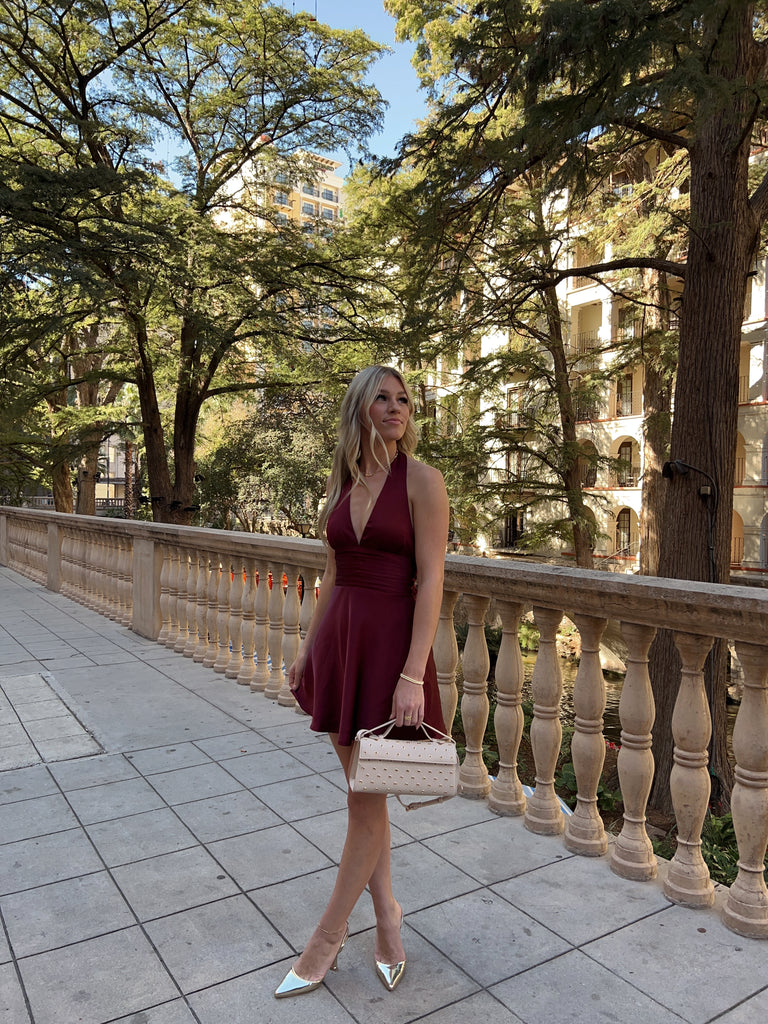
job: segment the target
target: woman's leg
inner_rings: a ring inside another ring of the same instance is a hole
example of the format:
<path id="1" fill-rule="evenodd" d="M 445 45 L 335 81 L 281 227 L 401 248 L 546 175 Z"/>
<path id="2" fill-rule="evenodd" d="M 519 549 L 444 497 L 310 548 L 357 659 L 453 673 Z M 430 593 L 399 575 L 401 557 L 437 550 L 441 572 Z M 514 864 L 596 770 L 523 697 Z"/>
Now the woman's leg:
<path id="1" fill-rule="evenodd" d="M 359 794 L 348 792 L 348 829 L 334 890 L 316 929 L 294 967 L 295 972 L 304 980 L 316 980 L 323 976 L 329 968 L 344 933 L 345 924 L 366 885 L 370 886 L 377 918 L 377 958 L 386 963 L 395 963 L 404 958 L 399 937 L 400 909 L 393 897 L 391 887 L 389 846 L 390 834 L 385 794 Z M 352 747 L 339 745 L 333 733 L 331 738 L 344 770 L 348 774 Z"/>

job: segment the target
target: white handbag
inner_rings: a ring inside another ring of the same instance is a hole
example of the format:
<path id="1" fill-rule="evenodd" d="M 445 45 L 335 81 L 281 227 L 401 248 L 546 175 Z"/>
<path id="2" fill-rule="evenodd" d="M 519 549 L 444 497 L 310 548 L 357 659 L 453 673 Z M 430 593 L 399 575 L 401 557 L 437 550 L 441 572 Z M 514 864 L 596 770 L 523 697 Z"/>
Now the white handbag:
<path id="1" fill-rule="evenodd" d="M 456 795 L 459 782 L 459 762 L 455 743 L 451 737 L 424 723 L 420 726 L 426 736 L 426 740 L 408 740 L 389 738 L 389 733 L 396 723 L 394 719 L 372 729 L 358 731 L 354 742 L 350 770 L 349 788 L 354 792 L 385 793 L 395 795 L 408 810 L 449 799 Z M 434 799 L 405 804 L 400 799 L 400 794 L 432 796 Z"/>

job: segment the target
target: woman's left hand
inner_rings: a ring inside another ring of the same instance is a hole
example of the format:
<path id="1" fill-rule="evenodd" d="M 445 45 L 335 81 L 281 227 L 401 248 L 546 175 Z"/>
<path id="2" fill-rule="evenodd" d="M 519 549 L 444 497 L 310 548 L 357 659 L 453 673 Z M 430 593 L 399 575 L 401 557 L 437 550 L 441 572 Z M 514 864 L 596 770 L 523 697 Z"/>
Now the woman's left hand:
<path id="1" fill-rule="evenodd" d="M 418 728 L 424 721 L 424 707 L 425 703 L 423 686 L 409 682 L 401 677 L 398 682 L 394 693 L 390 718 L 395 719 L 397 726 Z"/>

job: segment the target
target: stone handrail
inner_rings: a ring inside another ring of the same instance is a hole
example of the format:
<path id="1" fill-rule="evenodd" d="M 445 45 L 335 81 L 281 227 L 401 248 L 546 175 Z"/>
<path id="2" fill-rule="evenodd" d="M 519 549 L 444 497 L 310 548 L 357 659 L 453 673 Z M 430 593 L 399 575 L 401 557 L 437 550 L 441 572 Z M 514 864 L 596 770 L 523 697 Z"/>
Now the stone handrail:
<path id="1" fill-rule="evenodd" d="M 569 852 L 600 857 L 610 849 L 596 803 L 606 747 L 602 733 L 605 687 L 599 657 L 600 640 L 608 620 L 619 620 L 629 654 L 619 709 L 622 730 L 618 769 L 624 805 L 624 825 L 609 854 L 610 869 L 626 879 L 651 880 L 658 866 L 645 827 L 645 811 L 654 771 L 651 743 L 655 711 L 648 670 L 648 652 L 657 628 L 673 629 L 682 664 L 681 683 L 671 725 L 675 744 L 671 788 L 678 829 L 677 848 L 663 884 L 668 899 L 687 906 L 712 906 L 715 891 L 701 852 L 701 833 L 710 794 L 707 747 L 712 729 L 702 668 L 715 636 L 734 642 L 744 674 L 744 694 L 732 737 L 736 766 L 731 810 L 739 846 L 739 872 L 723 908 L 724 924 L 741 935 L 768 938 L 768 896 L 762 867 L 768 841 L 768 598 L 760 590 L 449 555 L 446 559 L 444 595 L 434 650 L 445 722 L 452 722 L 459 698 L 456 682 L 458 654 L 453 611 L 461 595 L 469 629 L 463 655 L 462 720 L 467 743 L 459 790 L 464 797 L 484 798 L 498 814 L 523 815 L 527 829 L 540 834 L 562 834 Z M 0 562 L 253 690 L 290 707 L 295 704 L 283 669 L 292 662 L 314 609 L 316 581 L 325 562 L 319 541 L 133 522 L 0 507 Z M 575 729 L 571 749 L 578 789 L 576 810 L 566 819 L 555 794 L 554 777 L 561 737 L 559 713 L 562 679 L 555 637 L 564 613 L 577 625 L 583 648 L 574 688 Z M 527 799 L 517 773 L 517 755 L 523 732 L 523 669 L 518 637 L 519 619 L 531 607 L 541 640 L 531 682 L 534 710 L 531 737 L 537 784 Z M 481 754 L 489 715 L 488 686 L 489 660 L 484 625 L 492 601 L 503 630 L 496 668 L 497 704 L 494 721 L 500 756 L 498 777 L 490 779 Z"/>

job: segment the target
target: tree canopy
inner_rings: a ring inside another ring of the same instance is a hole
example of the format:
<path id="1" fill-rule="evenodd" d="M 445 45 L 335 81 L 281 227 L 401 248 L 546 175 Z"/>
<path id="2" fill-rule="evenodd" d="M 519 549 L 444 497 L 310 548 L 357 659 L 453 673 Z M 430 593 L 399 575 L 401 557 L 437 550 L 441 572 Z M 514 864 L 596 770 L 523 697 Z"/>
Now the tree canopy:
<path id="1" fill-rule="evenodd" d="M 365 75 L 381 48 L 362 33 L 338 31 L 264 0 L 250 4 L 127 0 L 119 6 L 100 0 L 58 6 L 0 2 L 0 217 L 3 277 L 18 291 L 48 305 L 43 325 L 47 337 L 95 319 L 119 323 L 109 375 L 138 385 L 150 487 L 157 519 L 188 521 L 193 492 L 195 430 L 203 403 L 212 396 L 302 377 L 295 371 L 305 354 L 327 341 L 316 321 L 295 315 L 308 291 L 329 288 L 340 308 L 368 276 L 340 238 L 309 237 L 290 225 L 277 226 L 271 199 L 276 175 L 298 181 L 315 179 L 323 164 L 308 153 L 359 145 L 378 123 L 383 103 Z M 30 340 L 36 321 L 21 316 L 1 332 L 16 345 Z"/>

